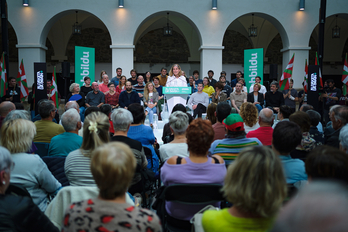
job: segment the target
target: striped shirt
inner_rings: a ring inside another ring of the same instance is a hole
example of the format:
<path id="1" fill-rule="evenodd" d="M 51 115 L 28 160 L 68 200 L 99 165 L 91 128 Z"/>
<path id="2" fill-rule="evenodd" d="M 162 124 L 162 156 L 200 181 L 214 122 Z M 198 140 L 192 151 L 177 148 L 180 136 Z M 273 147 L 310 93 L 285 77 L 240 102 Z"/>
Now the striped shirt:
<path id="1" fill-rule="evenodd" d="M 256 146 L 261 145 L 262 147 L 262 143 L 256 138 L 247 138 L 243 137 L 245 138 L 226 138 L 221 140 L 217 140 L 212 143 L 208 153 L 211 155 L 219 155 L 224 159 L 226 164 L 233 162 L 244 148 L 251 146 Z"/>

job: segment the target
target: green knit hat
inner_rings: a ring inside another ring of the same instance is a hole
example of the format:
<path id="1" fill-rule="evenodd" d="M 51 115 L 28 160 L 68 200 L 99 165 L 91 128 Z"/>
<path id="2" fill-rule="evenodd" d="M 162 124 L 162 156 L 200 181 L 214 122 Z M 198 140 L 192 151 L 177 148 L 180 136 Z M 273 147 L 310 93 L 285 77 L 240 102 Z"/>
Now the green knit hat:
<path id="1" fill-rule="evenodd" d="M 232 113 L 225 119 L 224 119 L 222 124 L 230 131 L 244 131 L 244 125 L 242 117 L 238 114 Z"/>

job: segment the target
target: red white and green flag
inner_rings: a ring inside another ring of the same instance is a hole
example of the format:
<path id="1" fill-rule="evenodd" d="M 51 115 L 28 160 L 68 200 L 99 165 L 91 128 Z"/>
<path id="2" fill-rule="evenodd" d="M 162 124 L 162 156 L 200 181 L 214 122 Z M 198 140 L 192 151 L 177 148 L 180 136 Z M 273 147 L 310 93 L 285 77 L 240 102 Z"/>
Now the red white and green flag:
<path id="1" fill-rule="evenodd" d="M 56 79 L 56 67 L 54 67 L 54 70 L 52 76 L 52 85 L 50 90 L 51 96 L 51 98 L 57 108 L 59 107 L 58 92 L 57 84 Z"/>
<path id="2" fill-rule="evenodd" d="M 320 84 L 320 85 L 321 90 L 323 88 L 323 84 L 321 70 L 319 66 L 319 70 Z M 319 61 L 317 52 L 316 51 L 315 64 L 315 65 L 319 65 Z"/>
<path id="3" fill-rule="evenodd" d="M 7 85 L 7 72 L 5 62 L 5 55 L 3 52 L 0 62 L 0 74 L 1 78 L 0 93 L 0 97 L 4 97 L 2 96 L 6 95 Z"/>
<path id="4" fill-rule="evenodd" d="M 22 59 L 17 76 L 17 82 L 19 83 L 20 91 L 20 97 L 21 101 L 25 101 L 25 100 L 29 93 L 28 90 L 28 88 L 26 76 L 24 68 L 23 59 Z"/>
<path id="5" fill-rule="evenodd" d="M 289 89 L 289 86 L 290 80 L 292 76 L 293 67 L 294 59 L 294 53 L 286 68 L 281 77 L 280 82 L 280 88 L 281 90 L 285 90 Z"/>
<path id="6" fill-rule="evenodd" d="M 304 80 L 304 85 L 303 83 L 305 93 L 307 93 L 308 87 L 308 69 L 307 58 L 305 61 L 305 65 Z"/>
<path id="7" fill-rule="evenodd" d="M 348 66 L 347 53 L 345 59 L 345 60 L 343 68 L 342 79 L 343 85 L 344 83 L 343 89 L 343 93 L 345 97 L 346 95 L 348 91 L 347 92 L 348 84 Z"/>

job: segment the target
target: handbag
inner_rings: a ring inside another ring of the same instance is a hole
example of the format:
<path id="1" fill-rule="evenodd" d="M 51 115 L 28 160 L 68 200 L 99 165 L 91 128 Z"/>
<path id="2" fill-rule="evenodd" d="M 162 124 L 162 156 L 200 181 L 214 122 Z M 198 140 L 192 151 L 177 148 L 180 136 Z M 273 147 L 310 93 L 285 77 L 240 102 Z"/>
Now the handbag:
<path id="1" fill-rule="evenodd" d="M 216 211 L 220 210 L 220 208 L 212 206 L 213 205 L 208 205 L 202 209 L 198 212 L 191 218 L 190 223 L 192 224 L 191 231 L 194 232 L 204 232 L 204 227 L 203 229 L 202 221 L 203 213 L 207 210 L 216 210 Z"/>

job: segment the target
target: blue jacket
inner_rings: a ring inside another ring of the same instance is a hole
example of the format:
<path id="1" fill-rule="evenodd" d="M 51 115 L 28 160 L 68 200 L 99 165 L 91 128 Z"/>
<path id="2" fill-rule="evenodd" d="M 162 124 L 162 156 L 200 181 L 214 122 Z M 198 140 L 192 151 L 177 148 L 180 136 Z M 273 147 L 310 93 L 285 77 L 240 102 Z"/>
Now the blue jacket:
<path id="1" fill-rule="evenodd" d="M 129 99 L 127 95 L 128 94 L 127 91 L 122 91 L 120 95 L 119 96 L 119 105 L 121 108 L 128 107 L 130 104 L 135 103 L 139 103 L 140 105 L 140 99 L 138 93 L 136 91 L 132 91 L 131 93 L 131 97 Z"/>

